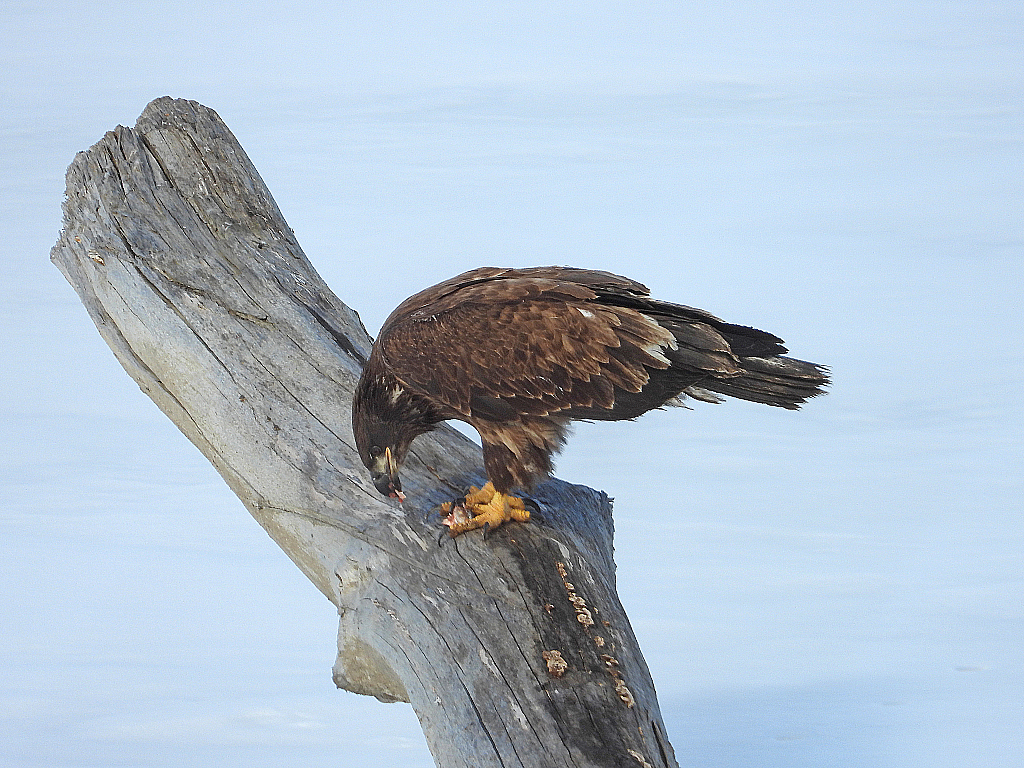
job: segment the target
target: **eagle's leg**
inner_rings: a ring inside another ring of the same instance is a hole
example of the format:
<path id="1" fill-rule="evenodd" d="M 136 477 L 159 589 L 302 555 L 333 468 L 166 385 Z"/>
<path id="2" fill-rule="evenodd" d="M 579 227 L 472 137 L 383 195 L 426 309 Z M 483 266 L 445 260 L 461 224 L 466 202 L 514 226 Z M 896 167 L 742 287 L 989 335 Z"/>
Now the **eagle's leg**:
<path id="1" fill-rule="evenodd" d="M 483 488 L 472 487 L 464 500 L 443 504 L 442 512 L 449 513 L 443 522 L 449 529 L 448 534 L 453 537 L 470 530 L 481 528 L 492 530 L 511 520 L 525 522 L 529 520 L 530 512 L 526 509 L 522 499 L 495 490 L 492 483 L 488 481 Z"/>

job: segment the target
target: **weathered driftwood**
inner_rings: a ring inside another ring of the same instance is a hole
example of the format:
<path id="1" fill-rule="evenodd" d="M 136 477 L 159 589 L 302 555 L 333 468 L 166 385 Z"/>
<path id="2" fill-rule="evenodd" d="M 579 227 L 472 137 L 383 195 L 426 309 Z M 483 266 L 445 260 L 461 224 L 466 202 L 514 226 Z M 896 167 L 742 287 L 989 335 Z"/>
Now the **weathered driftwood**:
<path id="1" fill-rule="evenodd" d="M 675 766 L 649 673 L 615 591 L 611 510 L 606 495 L 552 480 L 534 494 L 543 511 L 529 525 L 509 524 L 484 539 L 479 531 L 439 543 L 439 504 L 483 479 L 479 448 L 447 427 L 417 441 L 403 475 L 409 499 L 400 507 L 375 493 L 354 452 L 349 420 L 350 396 L 371 342 L 357 316 L 334 296 L 309 263 L 254 167 L 218 115 L 195 102 L 162 98 L 149 104 L 134 129 L 119 127 L 77 158 L 68 169 L 64 227 L 51 257 L 78 292 L 99 330 L 127 372 L 214 465 L 260 524 L 340 611 L 339 652 L 333 676 L 340 687 L 387 701 L 411 701 L 438 766 Z"/>

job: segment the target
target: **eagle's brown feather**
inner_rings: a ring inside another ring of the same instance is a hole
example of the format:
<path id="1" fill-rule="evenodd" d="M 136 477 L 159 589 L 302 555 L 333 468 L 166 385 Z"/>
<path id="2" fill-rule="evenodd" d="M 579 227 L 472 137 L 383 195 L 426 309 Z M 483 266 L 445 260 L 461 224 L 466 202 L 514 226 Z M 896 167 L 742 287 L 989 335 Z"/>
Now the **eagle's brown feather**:
<path id="1" fill-rule="evenodd" d="M 384 323 L 358 386 L 353 406 L 353 425 L 363 462 L 372 467 L 371 448 L 389 448 L 400 464 L 413 438 L 445 419 L 460 419 L 474 426 L 481 436 L 487 473 L 499 493 L 516 486 L 528 487 L 551 472 L 551 457 L 563 445 L 567 425 L 572 419 L 627 420 L 688 394 L 714 402 L 718 393 L 792 409 L 822 391 L 829 378 L 822 367 L 783 356 L 786 350 L 777 337 L 755 329 L 725 323 L 703 310 L 652 300 L 643 284 L 610 273 L 559 267 L 516 269 L 480 268 L 438 284 L 404 301 Z"/>

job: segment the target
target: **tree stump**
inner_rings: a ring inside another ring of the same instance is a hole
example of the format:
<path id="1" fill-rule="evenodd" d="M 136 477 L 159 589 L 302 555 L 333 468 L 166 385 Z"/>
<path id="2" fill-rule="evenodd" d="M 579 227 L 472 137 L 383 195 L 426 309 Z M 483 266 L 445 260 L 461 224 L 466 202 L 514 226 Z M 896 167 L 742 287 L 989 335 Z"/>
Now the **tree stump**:
<path id="1" fill-rule="evenodd" d="M 403 473 L 408 500 L 400 506 L 377 495 L 354 450 L 349 419 L 351 395 L 372 342 L 355 313 L 335 297 L 310 264 L 252 163 L 216 113 L 194 102 L 161 98 L 149 104 L 133 129 L 119 127 L 76 158 L 68 170 L 63 230 L 50 255 L 80 296 L 97 328 L 127 372 L 213 464 L 259 523 L 338 609 L 340 616 L 335 682 L 350 691 L 413 704 L 436 764 L 445 768 L 495 766 L 675 766 L 648 670 L 615 590 L 611 506 L 605 494 L 551 479 L 533 494 L 542 511 L 528 524 L 508 523 L 485 539 L 479 530 L 451 540 L 441 535 L 439 505 L 484 480 L 479 447 L 447 426 L 416 441 Z"/>

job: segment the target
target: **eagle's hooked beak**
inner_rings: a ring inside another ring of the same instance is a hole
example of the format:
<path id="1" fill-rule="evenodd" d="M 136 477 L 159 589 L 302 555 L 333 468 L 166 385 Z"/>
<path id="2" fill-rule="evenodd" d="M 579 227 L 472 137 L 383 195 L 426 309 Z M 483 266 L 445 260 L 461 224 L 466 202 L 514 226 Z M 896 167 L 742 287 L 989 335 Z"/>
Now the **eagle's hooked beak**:
<path id="1" fill-rule="evenodd" d="M 401 483 L 398 474 L 398 467 L 390 448 L 388 446 L 376 461 L 371 471 L 372 480 L 375 487 L 381 494 L 391 498 L 396 498 L 401 502 L 406 498 L 401 489 Z"/>

